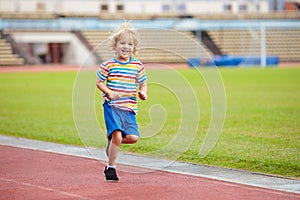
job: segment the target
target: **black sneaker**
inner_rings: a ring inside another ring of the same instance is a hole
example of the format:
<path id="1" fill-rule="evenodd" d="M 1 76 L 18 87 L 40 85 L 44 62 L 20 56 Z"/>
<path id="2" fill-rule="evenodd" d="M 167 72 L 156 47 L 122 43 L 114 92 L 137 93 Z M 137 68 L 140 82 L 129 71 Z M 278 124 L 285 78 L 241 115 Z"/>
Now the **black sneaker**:
<path id="1" fill-rule="evenodd" d="M 106 178 L 107 181 L 118 181 L 119 179 L 116 173 L 116 169 L 114 168 L 108 167 L 110 168 L 105 167 L 104 174 Z"/>
<path id="2" fill-rule="evenodd" d="M 111 140 L 108 139 L 108 143 L 106 147 L 106 156 L 109 157 L 109 149 L 111 141 Z"/>

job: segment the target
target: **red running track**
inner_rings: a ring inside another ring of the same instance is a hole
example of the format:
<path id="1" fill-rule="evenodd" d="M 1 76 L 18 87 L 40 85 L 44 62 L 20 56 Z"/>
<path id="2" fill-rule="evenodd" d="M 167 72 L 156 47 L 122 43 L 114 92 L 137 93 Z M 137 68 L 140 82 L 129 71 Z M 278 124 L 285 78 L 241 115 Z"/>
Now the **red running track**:
<path id="1" fill-rule="evenodd" d="M 142 171 L 142 169 L 118 164 L 120 181 L 114 183 L 105 181 L 103 175 L 104 164 L 96 160 L 65 155 L 6 146 L 0 145 L 1 152 L 0 157 L 1 162 L 0 169 L 0 199 L 3 200 L 30 200 L 35 199 L 42 200 L 83 199 L 136 200 L 158 200 L 162 199 L 183 200 L 203 199 L 210 200 L 294 200 L 300 200 L 300 195 L 296 194 L 266 189 L 231 183 L 193 176 L 160 171 L 154 171 L 142 173 L 132 173 L 138 170 Z"/>

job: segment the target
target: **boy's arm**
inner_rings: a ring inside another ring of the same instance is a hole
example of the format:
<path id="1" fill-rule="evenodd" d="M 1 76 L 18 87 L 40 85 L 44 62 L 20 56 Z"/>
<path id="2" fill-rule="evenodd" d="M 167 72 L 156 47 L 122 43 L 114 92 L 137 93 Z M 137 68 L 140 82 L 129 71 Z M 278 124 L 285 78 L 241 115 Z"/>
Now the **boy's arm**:
<path id="1" fill-rule="evenodd" d="M 147 98 L 147 83 L 145 82 L 141 83 L 139 85 L 139 90 L 138 94 L 140 99 L 142 100 L 146 100 Z"/>
<path id="2" fill-rule="evenodd" d="M 97 79 L 96 84 L 97 88 L 105 94 L 109 99 L 114 100 L 121 98 L 119 97 L 121 96 L 117 93 L 109 89 L 104 83 L 104 82 L 99 79 Z"/>

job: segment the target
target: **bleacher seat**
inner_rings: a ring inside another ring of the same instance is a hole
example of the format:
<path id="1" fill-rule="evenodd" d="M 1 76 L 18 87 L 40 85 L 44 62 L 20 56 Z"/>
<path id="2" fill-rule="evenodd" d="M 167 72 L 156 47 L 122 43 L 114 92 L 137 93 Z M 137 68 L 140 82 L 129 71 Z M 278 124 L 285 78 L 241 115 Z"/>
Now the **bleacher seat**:
<path id="1" fill-rule="evenodd" d="M 193 17 L 197 19 L 210 20 L 228 20 L 245 19 L 249 20 L 254 19 L 299 19 L 300 17 L 299 13 L 295 10 L 296 11 L 280 11 L 265 13 L 258 12 L 240 13 L 222 13 L 204 14 L 194 15 Z"/>
<path id="2" fill-rule="evenodd" d="M 216 30 L 214 31 L 209 31 L 210 36 L 214 41 L 222 50 L 225 54 L 232 55 L 239 55 L 243 56 L 252 55 L 260 55 L 260 30 Z M 268 55 L 279 56 L 281 62 L 300 62 L 300 29 L 266 29 L 266 54 Z"/>
<path id="3" fill-rule="evenodd" d="M 9 19 L 53 19 L 57 18 L 57 15 L 54 13 L 38 11 L 34 12 L 5 12 L 1 11 L 0 14 L 0 18 Z"/>
<path id="4" fill-rule="evenodd" d="M 146 63 L 148 62 L 173 63 L 185 63 L 187 58 L 198 56 L 207 56 L 212 54 L 195 38 L 192 32 L 187 31 L 183 31 L 159 30 L 139 30 L 140 42 L 137 57 Z M 103 61 L 109 59 L 114 56 L 114 52 L 112 50 L 109 46 L 109 42 L 107 39 L 110 33 L 109 31 L 82 31 L 82 33 L 87 40 L 91 45 L 95 47 L 95 50 Z"/>

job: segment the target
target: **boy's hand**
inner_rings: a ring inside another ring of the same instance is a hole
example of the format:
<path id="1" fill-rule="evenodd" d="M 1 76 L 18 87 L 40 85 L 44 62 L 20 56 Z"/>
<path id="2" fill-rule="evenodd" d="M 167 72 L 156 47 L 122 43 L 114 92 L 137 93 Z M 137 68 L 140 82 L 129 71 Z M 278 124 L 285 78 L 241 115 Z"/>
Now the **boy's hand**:
<path id="1" fill-rule="evenodd" d="M 111 100 L 116 100 L 120 98 L 121 96 L 119 93 L 115 92 L 109 92 L 111 93 L 107 94 L 107 97 Z"/>
<path id="2" fill-rule="evenodd" d="M 138 95 L 141 100 L 146 100 L 147 99 L 147 95 L 145 91 L 140 91 L 139 90 Z"/>

